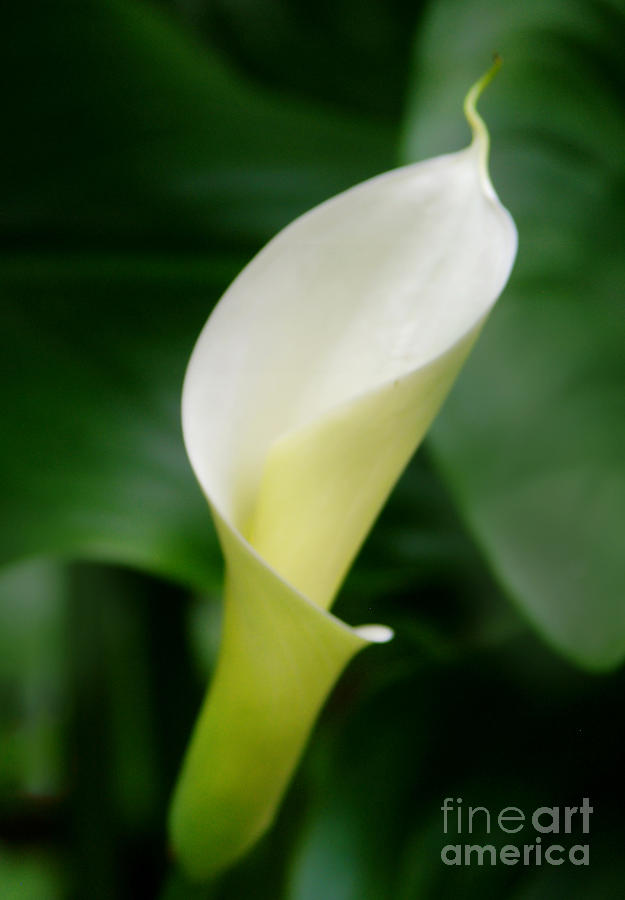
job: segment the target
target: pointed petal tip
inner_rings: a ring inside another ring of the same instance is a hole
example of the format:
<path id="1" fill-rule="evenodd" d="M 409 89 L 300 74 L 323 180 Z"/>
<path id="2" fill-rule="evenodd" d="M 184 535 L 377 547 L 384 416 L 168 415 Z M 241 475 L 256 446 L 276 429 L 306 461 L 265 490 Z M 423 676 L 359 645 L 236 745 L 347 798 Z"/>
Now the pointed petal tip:
<path id="1" fill-rule="evenodd" d="M 466 95 L 463 106 L 465 115 L 469 124 L 472 129 L 475 136 L 484 136 L 488 137 L 488 133 L 481 117 L 477 111 L 477 102 L 485 89 L 490 83 L 501 67 L 503 60 L 499 53 L 493 54 L 493 61 L 490 67 L 472 86 Z"/>
<path id="2" fill-rule="evenodd" d="M 471 87 L 465 97 L 463 107 L 464 113 L 473 135 L 473 144 L 477 145 L 481 156 L 483 172 L 489 182 L 487 173 L 490 138 L 486 124 L 477 110 L 477 103 L 483 92 L 495 76 L 501 67 L 503 60 L 497 51 L 493 56 L 493 61 L 490 67 Z"/>
<path id="3" fill-rule="evenodd" d="M 354 631 L 358 636 L 371 643 L 376 643 L 381 644 L 386 643 L 393 639 L 394 635 L 394 631 L 387 626 L 374 624 L 376 625 L 366 625 L 355 628 Z"/>

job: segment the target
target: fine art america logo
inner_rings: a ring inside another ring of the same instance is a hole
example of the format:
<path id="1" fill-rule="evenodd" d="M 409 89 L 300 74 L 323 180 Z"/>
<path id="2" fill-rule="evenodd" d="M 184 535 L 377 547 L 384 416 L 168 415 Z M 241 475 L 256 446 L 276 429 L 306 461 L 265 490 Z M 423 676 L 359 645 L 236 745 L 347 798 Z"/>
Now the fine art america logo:
<path id="1" fill-rule="evenodd" d="M 457 842 L 448 844 L 441 849 L 441 861 L 450 866 L 490 865 L 559 866 L 566 863 L 578 866 L 589 866 L 589 844 L 578 842 L 581 835 L 588 835 L 590 830 L 590 815 L 594 812 L 588 798 L 583 798 L 581 806 L 541 806 L 527 814 L 518 807 L 508 806 L 494 812 L 483 806 L 464 806 L 462 798 L 446 798 L 441 808 L 443 816 L 443 830 L 445 835 L 455 834 Z M 486 834 L 493 843 L 474 843 L 477 834 Z M 512 840 L 506 842 L 506 835 L 519 835 Z"/>

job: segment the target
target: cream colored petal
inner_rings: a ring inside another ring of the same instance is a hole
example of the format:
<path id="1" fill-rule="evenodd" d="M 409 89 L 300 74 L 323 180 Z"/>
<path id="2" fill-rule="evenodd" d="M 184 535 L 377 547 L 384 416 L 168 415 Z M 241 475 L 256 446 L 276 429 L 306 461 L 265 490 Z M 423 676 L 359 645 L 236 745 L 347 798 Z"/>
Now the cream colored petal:
<path id="1" fill-rule="evenodd" d="M 390 172 L 343 193 L 301 217 L 270 242 L 235 280 L 212 314 L 193 352 L 183 392 L 183 426 L 189 457 L 212 508 L 227 564 L 225 620 L 218 670 L 197 724 L 174 800 L 171 823 L 174 848 L 187 869 L 198 877 L 209 876 L 239 857 L 269 824 L 318 712 L 344 665 L 363 645 L 391 636 L 381 625 L 352 629 L 326 611 L 382 504 L 436 414 L 510 272 L 517 246 L 513 222 L 496 197 L 485 168 L 489 137 L 473 106 L 479 84 L 466 103 L 475 138 L 468 149 Z"/>
<path id="2" fill-rule="evenodd" d="M 371 641 L 386 641 L 392 633 L 383 627 L 361 634 L 306 600 L 281 581 L 242 541 L 217 512 L 215 518 L 227 562 L 224 620 L 219 664 L 195 730 L 173 807 L 171 823 L 174 846 L 187 870 L 198 877 L 208 877 L 240 856 L 269 825 L 320 708 L 348 659 Z"/>
<path id="3" fill-rule="evenodd" d="M 482 321 L 506 282 L 517 241 L 510 217 L 482 183 L 480 140 L 464 151 L 395 170 L 356 187 L 315 208 L 281 232 L 240 274 L 213 312 L 195 348 L 186 379 L 183 403 L 183 422 L 188 452 L 201 485 L 228 519 L 244 533 L 248 530 L 268 449 L 283 435 L 319 419 L 341 404 L 437 359 Z"/>

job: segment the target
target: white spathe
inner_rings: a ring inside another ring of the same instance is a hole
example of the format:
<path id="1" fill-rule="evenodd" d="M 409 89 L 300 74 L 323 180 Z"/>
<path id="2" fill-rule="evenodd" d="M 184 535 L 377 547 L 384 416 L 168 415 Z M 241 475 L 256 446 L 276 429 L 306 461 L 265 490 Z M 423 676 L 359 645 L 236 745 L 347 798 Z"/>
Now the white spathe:
<path id="1" fill-rule="evenodd" d="M 351 189 L 303 215 L 274 238 L 238 276 L 212 313 L 195 347 L 186 376 L 183 395 L 183 430 L 190 460 L 213 512 L 226 560 L 226 604 L 219 667 L 199 719 L 174 800 L 171 823 L 174 848 L 190 873 L 207 877 L 240 856 L 270 822 L 316 716 L 342 668 L 359 648 L 392 636 L 384 626 L 350 628 L 327 611 L 346 572 L 388 494 L 436 414 L 509 275 L 517 251 L 515 224 L 494 193 L 487 171 L 488 134 L 474 107 L 482 82 L 467 97 L 466 111 L 475 136 L 467 149 L 386 173 Z"/>

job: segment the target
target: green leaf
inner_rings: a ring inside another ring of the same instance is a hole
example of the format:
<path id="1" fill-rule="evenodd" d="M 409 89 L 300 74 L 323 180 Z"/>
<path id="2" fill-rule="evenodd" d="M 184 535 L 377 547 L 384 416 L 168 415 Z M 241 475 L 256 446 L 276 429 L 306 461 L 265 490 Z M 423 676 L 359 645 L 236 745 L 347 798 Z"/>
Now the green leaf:
<path id="1" fill-rule="evenodd" d="M 33 257 L 2 265 L 3 287 L 13 300 L 4 314 L 4 361 L 11 378 L 2 381 L 0 395 L 6 431 L 1 450 L 4 479 L 0 541 L 2 561 L 46 553 L 69 557 L 82 556 L 136 565 L 195 584 L 214 585 L 220 570 L 206 506 L 197 492 L 183 450 L 178 424 L 180 384 L 188 348 L 188 332 L 203 316 L 203 308 L 217 292 L 211 285 L 221 281 L 221 268 L 208 262 L 191 266 L 188 261 L 157 262 L 118 258 L 51 260 Z"/>
<path id="2" fill-rule="evenodd" d="M 0 573 L 0 719 L 0 809 L 18 797 L 52 796 L 61 787 L 62 729 L 64 709 L 62 698 L 67 679 L 66 655 L 63 651 L 62 640 L 65 612 L 65 574 L 60 564 L 39 560 L 26 562 Z"/>
<path id="3" fill-rule="evenodd" d="M 433 432 L 430 446 L 466 519 L 497 576 L 547 640 L 571 659 L 589 668 L 604 669 L 618 665 L 625 655 L 625 606 L 622 595 L 625 519 L 625 409 L 623 392 L 625 325 L 622 298 L 625 264 L 622 218 L 625 179 L 623 95 L 625 71 L 621 49 L 625 33 L 623 4 L 534 0 L 512 7 L 477 1 L 446 0 L 434 6 L 420 44 L 419 73 L 404 153 L 409 160 L 463 144 L 452 114 L 467 84 L 496 48 L 506 60 L 501 78 L 484 99 L 484 115 L 492 126 L 494 184 L 519 225 L 519 260 L 509 286 L 476 351 Z"/>
<path id="4" fill-rule="evenodd" d="M 27 900 L 36 896 L 42 900 L 60 900 L 67 896 L 67 879 L 57 862 L 47 854 L 35 853 L 21 853 L 0 847 L 0 880 L 3 896 L 7 900 Z"/>
<path id="5" fill-rule="evenodd" d="M 3 298 L 2 355 L 7 374 L 0 387 L 3 418 L 0 563 L 34 555 L 86 556 L 132 564 L 203 587 L 214 586 L 220 569 L 208 513 L 184 455 L 179 423 L 179 400 L 184 366 L 200 327 L 218 296 L 259 243 L 308 206 L 389 164 L 394 145 L 392 128 L 272 97 L 235 76 L 209 47 L 202 47 L 166 16 L 140 3 L 65 0 L 30 17 L 15 9 L 5 22 L 5 57 L 9 68 L 22 73 L 7 96 L 3 114 L 3 213 L 0 227 L 6 247 L 16 252 L 0 261 L 0 282 Z M 31 68 L 22 66 L 25 58 L 38 60 Z"/>
<path id="6" fill-rule="evenodd" d="M 153 246 L 204 250 L 216 241 L 257 244 L 311 205 L 390 164 L 395 148 L 395 132 L 391 127 L 281 99 L 252 86 L 229 69 L 211 46 L 201 46 L 179 24 L 141 2 L 86 0 L 80 3 L 65 0 L 53 6 L 43 5 L 35 18 L 14 12 L 5 24 L 5 65 L 21 74 L 3 105 L 3 197 L 2 231 L 11 244 L 29 248 L 36 242 L 68 249 Z M 37 65 L 23 67 L 25 58 L 37 60 Z"/>
<path id="7" fill-rule="evenodd" d="M 366 691 L 355 681 L 351 688 L 356 694 L 348 707 L 335 710 L 334 730 L 327 725 L 309 751 L 305 772 L 311 781 L 311 802 L 294 848 L 286 893 L 287 900 L 314 900 L 322 895 L 328 900 L 389 900 L 398 894 L 401 855 L 406 831 L 406 795 L 416 773 L 422 770 L 430 730 L 428 700 L 419 691 L 416 681 L 392 676 L 389 684 L 370 686 Z M 387 673 L 394 648 L 390 645 L 379 654 L 385 656 Z M 417 678 L 434 680 L 433 671 L 422 668 Z M 407 817 L 411 820 L 415 811 L 410 807 Z"/>
<path id="8" fill-rule="evenodd" d="M 322 99 L 332 105 L 369 112 L 386 121 L 398 121 L 403 113 L 403 103 L 414 29 L 426 0 L 370 0 L 365 6 L 357 0 L 311 3 L 307 0 L 263 0 L 262 4 L 237 0 L 161 0 L 189 20 L 199 32 L 208 36 L 242 70 L 252 75 L 257 82 L 271 84 L 281 91 L 298 97 Z"/>

